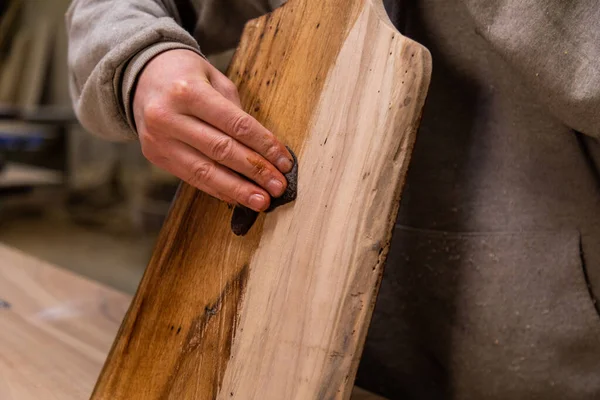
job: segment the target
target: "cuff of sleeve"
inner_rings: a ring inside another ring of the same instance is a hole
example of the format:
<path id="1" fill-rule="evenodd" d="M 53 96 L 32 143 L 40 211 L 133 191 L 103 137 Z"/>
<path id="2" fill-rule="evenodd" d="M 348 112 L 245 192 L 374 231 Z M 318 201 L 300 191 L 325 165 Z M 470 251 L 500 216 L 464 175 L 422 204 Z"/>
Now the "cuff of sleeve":
<path id="1" fill-rule="evenodd" d="M 121 86 L 122 100 L 122 106 L 128 123 L 132 130 L 137 133 L 132 107 L 135 88 L 139 75 L 148 62 L 158 55 L 168 50 L 181 49 L 186 49 L 194 52 L 203 57 L 204 56 L 198 49 L 179 42 L 160 42 L 152 45 L 137 53 L 128 63 L 123 73 Z"/>

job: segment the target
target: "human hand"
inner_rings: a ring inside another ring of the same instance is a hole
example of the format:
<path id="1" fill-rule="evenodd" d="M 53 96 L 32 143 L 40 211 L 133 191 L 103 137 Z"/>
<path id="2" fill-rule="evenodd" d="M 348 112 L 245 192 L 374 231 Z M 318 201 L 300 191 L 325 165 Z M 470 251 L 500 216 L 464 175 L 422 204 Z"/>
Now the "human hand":
<path id="1" fill-rule="evenodd" d="M 288 173 L 292 167 L 292 158 L 285 146 L 278 141 L 275 136 L 249 115 L 242 110 L 237 90 L 234 84 L 202 57 L 190 50 L 169 50 L 158 55 L 147 64 L 140 75 L 134 95 L 133 112 L 143 154 L 151 162 L 210 195 L 232 204 L 243 205 L 256 211 L 263 211 L 269 207 L 270 195 L 277 198 L 284 193 L 287 183 L 282 173 Z"/>

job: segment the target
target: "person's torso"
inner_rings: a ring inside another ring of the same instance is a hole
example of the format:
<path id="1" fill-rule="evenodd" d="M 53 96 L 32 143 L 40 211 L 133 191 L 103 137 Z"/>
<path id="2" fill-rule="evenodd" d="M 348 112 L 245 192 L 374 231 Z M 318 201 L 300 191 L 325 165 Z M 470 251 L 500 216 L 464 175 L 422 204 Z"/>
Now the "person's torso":
<path id="1" fill-rule="evenodd" d="M 432 82 L 405 188 L 398 222 L 357 382 L 394 399 L 514 399 L 600 399 L 600 321 L 594 297 L 600 290 L 600 183 L 594 157 L 599 148 L 596 141 L 575 133 L 552 116 L 518 76 L 477 32 L 466 9 L 457 2 L 421 1 L 414 7 L 389 7 L 406 27 L 406 34 L 431 49 L 433 61 Z"/>

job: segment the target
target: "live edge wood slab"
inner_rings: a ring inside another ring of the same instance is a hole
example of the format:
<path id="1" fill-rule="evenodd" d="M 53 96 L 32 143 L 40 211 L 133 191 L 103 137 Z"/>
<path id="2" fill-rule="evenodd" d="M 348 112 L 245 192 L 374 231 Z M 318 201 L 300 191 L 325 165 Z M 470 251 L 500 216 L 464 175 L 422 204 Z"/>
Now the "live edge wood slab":
<path id="1" fill-rule="evenodd" d="M 390 22 L 380 0 L 292 0 L 277 11 L 248 23 L 228 74 L 240 90 L 243 107 L 294 150 L 300 160 L 298 200 L 260 218 L 246 237 L 237 237 L 230 231 L 231 208 L 185 185 L 180 188 L 137 293 L 126 316 L 92 395 L 92 400 L 143 399 L 227 399 L 286 400 L 349 399 L 375 299 L 420 116 L 429 83 L 431 64 L 428 50 L 399 34 Z"/>

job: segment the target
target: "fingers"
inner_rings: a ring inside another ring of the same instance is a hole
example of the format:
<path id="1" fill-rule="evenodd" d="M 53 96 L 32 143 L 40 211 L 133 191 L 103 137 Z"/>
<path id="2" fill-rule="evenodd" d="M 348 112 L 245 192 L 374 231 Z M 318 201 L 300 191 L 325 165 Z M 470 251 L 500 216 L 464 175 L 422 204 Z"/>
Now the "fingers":
<path id="1" fill-rule="evenodd" d="M 159 156 L 153 161 L 150 156 L 146 155 L 151 161 L 204 192 L 212 196 L 229 203 L 243 205 L 258 212 L 266 210 L 270 203 L 270 197 L 266 191 L 209 158 L 188 145 L 179 141 L 171 140 L 163 147 L 169 149 L 169 154 Z"/>
<path id="2" fill-rule="evenodd" d="M 153 163 L 211 195 L 228 202 L 243 205 L 256 211 L 263 211 L 269 207 L 270 196 L 279 197 L 284 193 L 287 182 L 281 172 L 287 173 L 292 167 L 292 157 L 276 137 L 253 118 L 242 110 L 237 89 L 233 83 L 201 57 L 187 50 L 171 50 L 156 57 L 146 66 L 138 81 L 133 102 L 133 112 L 139 139 L 145 156 Z"/>
<path id="3" fill-rule="evenodd" d="M 200 84 L 196 87 L 199 92 L 182 105 L 187 114 L 192 115 L 212 125 L 258 153 L 284 173 L 289 172 L 293 165 L 292 158 L 285 146 L 278 141 L 274 135 L 254 119 L 208 84 Z"/>
<path id="4" fill-rule="evenodd" d="M 241 174 L 252 180 L 262 187 L 267 189 L 272 196 L 279 197 L 284 193 L 287 183 L 283 174 L 263 157 L 234 139 L 215 128 L 193 117 L 182 115 L 172 124 L 172 134 L 180 140 L 199 150 L 204 156 Z"/>

